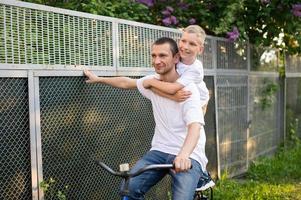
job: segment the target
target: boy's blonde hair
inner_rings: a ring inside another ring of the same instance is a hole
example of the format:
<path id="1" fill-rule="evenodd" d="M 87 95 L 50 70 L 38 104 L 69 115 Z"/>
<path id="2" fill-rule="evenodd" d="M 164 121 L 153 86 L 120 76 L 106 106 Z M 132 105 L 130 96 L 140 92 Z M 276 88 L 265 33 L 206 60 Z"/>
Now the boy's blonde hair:
<path id="1" fill-rule="evenodd" d="M 197 25 L 190 25 L 187 27 L 182 31 L 189 33 L 193 33 L 197 35 L 197 38 L 199 38 L 199 42 L 200 42 L 202 46 L 204 46 L 205 38 L 206 38 L 206 34 L 204 30 L 204 29 Z"/>

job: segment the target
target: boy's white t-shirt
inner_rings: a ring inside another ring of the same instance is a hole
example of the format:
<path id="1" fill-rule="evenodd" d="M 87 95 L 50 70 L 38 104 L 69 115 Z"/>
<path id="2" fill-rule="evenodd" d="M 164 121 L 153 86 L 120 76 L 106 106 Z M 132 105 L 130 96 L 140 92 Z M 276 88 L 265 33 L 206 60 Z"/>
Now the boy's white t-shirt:
<path id="1" fill-rule="evenodd" d="M 156 75 L 150 75 L 137 80 L 137 87 L 140 93 L 147 98 L 152 101 L 152 105 L 153 113 L 156 125 L 155 128 L 155 132 L 152 141 L 152 145 L 151 150 L 157 150 L 166 153 L 174 155 L 178 155 L 181 149 L 188 132 L 187 126 L 193 122 L 197 122 L 204 125 L 204 117 L 202 112 L 200 108 L 201 105 L 199 97 L 199 93 L 196 85 L 192 83 L 188 85 L 184 88 L 192 92 L 192 94 L 188 99 L 183 102 L 179 103 L 169 99 L 160 96 L 156 94 L 150 90 L 143 87 L 143 82 L 145 79 L 154 78 Z M 205 152 L 205 147 L 206 139 L 205 132 L 202 125 L 200 132 L 200 137 L 196 147 L 190 157 L 191 158 L 197 161 L 201 164 L 203 170 L 205 170 L 208 161 Z"/>
<path id="2" fill-rule="evenodd" d="M 193 64 L 189 65 L 183 64 L 185 63 L 179 62 L 177 65 L 177 71 L 180 76 L 180 78 L 176 81 L 185 87 L 186 86 L 191 83 L 195 83 L 196 84 L 200 94 L 201 103 L 201 107 L 207 104 L 209 100 L 209 91 L 206 86 L 206 84 L 203 80 L 204 78 L 204 74 L 202 62 L 197 59 L 196 59 Z"/>

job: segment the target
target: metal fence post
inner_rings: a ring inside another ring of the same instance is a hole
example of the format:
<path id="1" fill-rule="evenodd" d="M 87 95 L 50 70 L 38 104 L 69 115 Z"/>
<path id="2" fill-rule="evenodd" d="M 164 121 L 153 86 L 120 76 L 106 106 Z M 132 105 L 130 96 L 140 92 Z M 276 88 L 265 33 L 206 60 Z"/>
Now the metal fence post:
<path id="1" fill-rule="evenodd" d="M 216 150 L 217 154 L 217 175 L 219 179 L 221 176 L 220 156 L 219 145 L 219 138 L 218 114 L 218 100 L 217 83 L 217 43 L 216 38 L 212 38 L 211 43 L 212 41 L 212 54 L 213 54 L 212 58 L 213 58 L 212 62 L 214 74 L 214 87 L 215 105 L 215 109 L 216 113 L 215 117 L 216 131 L 216 141 L 217 147 L 216 145 L 217 151 Z"/>
<path id="2" fill-rule="evenodd" d="M 251 123 L 250 114 L 250 80 L 251 62 L 251 58 L 250 53 L 251 55 L 250 49 L 250 45 L 248 41 L 247 46 L 247 65 L 248 75 L 247 80 L 248 78 L 247 85 L 247 92 L 248 96 L 247 101 L 247 128 L 246 132 L 247 132 L 246 152 L 247 150 L 246 155 L 247 155 L 246 168 L 247 170 L 249 167 L 249 147 L 250 147 L 249 143 L 250 127 Z"/>
<path id="3" fill-rule="evenodd" d="M 34 77 L 34 96 L 35 120 L 35 124 L 36 130 L 35 128 L 36 140 L 36 146 L 37 166 L 37 177 L 38 185 L 39 199 L 42 200 L 44 199 L 44 194 L 42 190 L 39 186 L 39 184 L 42 180 L 43 182 L 43 175 L 42 156 L 42 150 L 41 131 L 41 127 L 40 108 L 40 104 L 39 85 L 39 77 Z"/>
<path id="4" fill-rule="evenodd" d="M 113 55 L 113 67 L 114 67 L 116 72 L 118 71 L 120 66 L 118 65 L 120 65 L 119 58 L 119 47 L 118 32 L 119 34 L 118 27 L 118 23 L 117 21 L 113 21 L 112 24 L 112 39 Z"/>
<path id="5" fill-rule="evenodd" d="M 36 133 L 36 124 L 35 105 L 35 98 L 34 83 L 34 79 L 32 70 L 28 70 L 28 83 L 29 103 L 29 114 L 30 130 L 31 158 L 31 165 L 32 185 L 32 198 L 33 200 L 37 200 L 38 198 L 38 179 L 37 160 L 37 152 Z"/>

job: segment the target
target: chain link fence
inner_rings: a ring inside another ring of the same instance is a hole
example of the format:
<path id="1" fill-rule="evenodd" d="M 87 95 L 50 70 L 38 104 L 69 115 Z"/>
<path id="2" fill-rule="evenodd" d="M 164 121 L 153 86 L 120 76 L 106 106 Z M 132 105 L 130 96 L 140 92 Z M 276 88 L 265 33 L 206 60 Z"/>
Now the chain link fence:
<path id="1" fill-rule="evenodd" d="M 26 78 L 19 79 L 15 78 L 0 78 L 0 156 L 0 199 L 12 200 L 17 199 L 31 199 L 32 197 L 31 173 L 30 142 L 29 120 L 28 97 L 28 86 Z"/>
<path id="2" fill-rule="evenodd" d="M 141 96 L 137 90 L 127 90 L 113 89 L 109 86 L 84 84 L 84 78 L 80 77 L 42 77 L 40 81 L 41 127 L 42 146 L 43 176 L 46 180 L 52 178 L 58 182 L 57 190 L 64 191 L 64 186 L 68 186 L 69 190 L 66 193 L 70 199 L 118 199 L 119 179 L 112 176 L 95 165 L 95 159 L 99 159 L 111 166 L 116 168 L 121 162 L 128 162 L 133 165 L 150 147 L 152 135 L 154 131 L 154 123 L 151 106 L 150 102 Z M 151 199 L 161 199 L 157 196 L 163 193 L 151 193 Z M 168 184 L 161 184 L 159 187 L 164 191 L 169 189 Z"/>
<path id="3" fill-rule="evenodd" d="M 127 91 L 116 89 L 103 85 L 91 85 L 84 83 L 82 69 L 87 66 L 100 76 L 116 76 L 123 75 L 137 78 L 152 73 L 150 50 L 152 42 L 163 36 L 172 38 L 178 41 L 181 35 L 179 30 L 72 11 L 17 1 L 0 1 L 0 118 L 1 141 L 0 145 L 1 165 L 0 199 L 51 199 L 51 192 L 43 193 L 39 186 L 40 182 L 54 179 L 53 191 L 63 190 L 70 199 L 118 199 L 119 180 L 109 175 L 94 164 L 94 159 L 101 159 L 109 165 L 116 168 L 121 163 L 128 162 L 132 165 L 149 149 L 154 128 L 151 104 L 135 90 Z M 205 46 L 205 52 L 199 57 L 203 62 L 205 70 L 205 81 L 210 91 L 211 97 L 205 119 L 207 141 L 206 151 L 209 161 L 207 169 L 216 177 L 227 171 L 233 176 L 244 173 L 252 161 L 262 155 L 271 155 L 283 139 L 283 123 L 284 119 L 282 82 L 274 68 L 280 64 L 277 50 L 254 48 L 247 44 L 241 46 L 230 43 L 224 39 L 208 36 Z M 290 94 L 291 88 L 299 92 L 299 78 L 295 77 L 285 81 L 290 90 L 286 91 L 287 103 L 295 113 L 298 109 L 298 96 Z M 148 194 L 148 199 L 167 199 L 170 191 L 170 180 L 166 178 Z"/>
<path id="4" fill-rule="evenodd" d="M 251 126 L 248 141 L 248 146 L 249 150 L 248 155 L 250 162 L 262 155 L 268 155 L 274 153 L 279 144 L 283 141 L 283 126 L 279 123 L 282 117 L 278 114 L 283 112 L 279 106 L 281 105 L 280 98 L 281 91 L 280 88 L 280 81 L 278 77 L 260 77 L 252 76 L 250 79 L 250 85 L 253 85 L 250 88 L 250 97 L 249 101 Z M 275 92 L 269 95 L 269 91 Z"/>
<path id="5" fill-rule="evenodd" d="M 220 165 L 221 169 L 226 170 L 232 173 L 239 173 L 246 170 L 247 159 L 247 155 L 246 144 L 248 139 L 246 134 L 247 128 L 246 124 L 248 120 L 247 118 L 248 104 L 248 81 L 247 76 L 217 76 L 217 92 L 218 101 L 217 106 L 218 120 L 219 147 Z"/>

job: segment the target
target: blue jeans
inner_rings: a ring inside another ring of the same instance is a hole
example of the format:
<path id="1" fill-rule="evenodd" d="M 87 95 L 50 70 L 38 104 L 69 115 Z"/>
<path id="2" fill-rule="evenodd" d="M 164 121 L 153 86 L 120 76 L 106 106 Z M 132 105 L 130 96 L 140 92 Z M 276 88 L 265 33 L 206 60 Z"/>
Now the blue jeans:
<path id="1" fill-rule="evenodd" d="M 196 187 L 202 173 L 202 169 L 200 164 L 196 161 L 192 159 L 192 168 L 186 172 L 176 173 L 170 170 L 149 170 L 136 177 L 131 178 L 129 184 L 129 200 L 143 200 L 145 194 L 148 190 L 162 179 L 167 174 L 171 175 L 172 179 L 172 192 L 173 200 L 192 200 L 193 198 Z M 140 159 L 132 169 L 131 172 L 135 172 L 147 165 L 154 164 L 172 164 L 176 156 L 158 151 L 150 151 L 144 155 L 142 159 Z"/>

